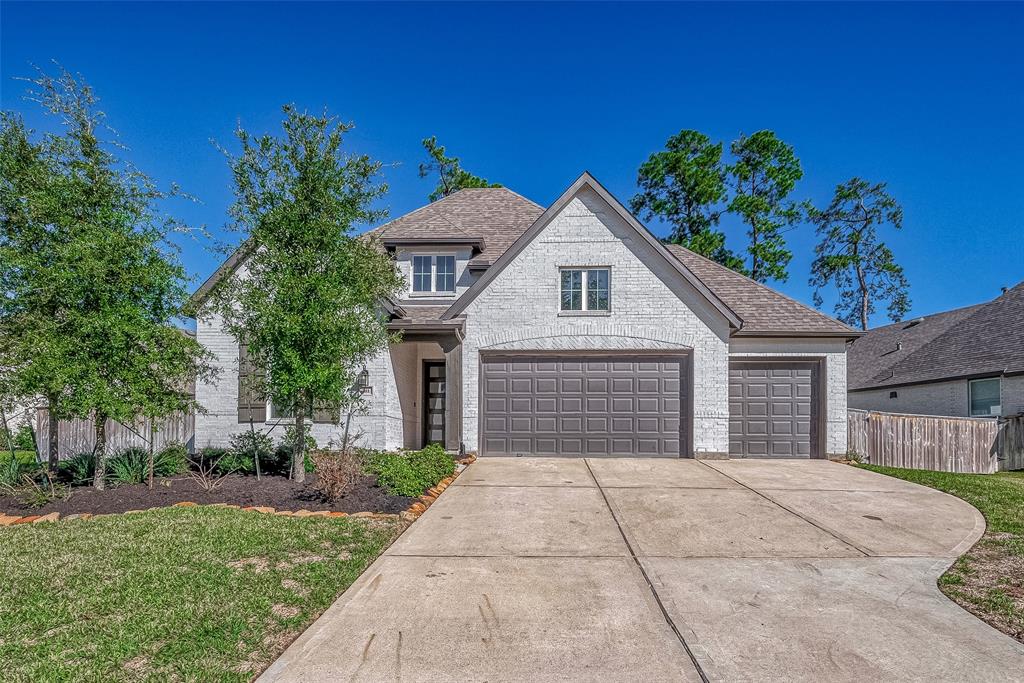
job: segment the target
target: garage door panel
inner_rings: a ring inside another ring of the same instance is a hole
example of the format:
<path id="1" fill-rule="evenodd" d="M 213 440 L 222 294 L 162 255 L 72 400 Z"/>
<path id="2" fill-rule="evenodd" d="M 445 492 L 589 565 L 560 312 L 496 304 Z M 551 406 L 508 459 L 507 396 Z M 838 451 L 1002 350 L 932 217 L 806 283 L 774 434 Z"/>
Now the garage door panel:
<path id="1" fill-rule="evenodd" d="M 581 357 L 529 356 L 515 358 L 483 356 L 481 362 L 482 449 L 484 454 L 594 455 L 658 455 L 679 456 L 686 441 L 682 437 L 689 425 L 686 417 L 689 404 L 685 381 L 688 358 L 684 356 L 662 357 L 616 355 L 593 358 Z"/>
<path id="2" fill-rule="evenodd" d="M 818 375 L 816 363 L 804 361 L 782 362 L 764 362 L 734 361 L 730 366 L 730 430 L 730 456 L 735 457 L 811 457 L 815 449 L 817 410 L 816 405 Z"/>

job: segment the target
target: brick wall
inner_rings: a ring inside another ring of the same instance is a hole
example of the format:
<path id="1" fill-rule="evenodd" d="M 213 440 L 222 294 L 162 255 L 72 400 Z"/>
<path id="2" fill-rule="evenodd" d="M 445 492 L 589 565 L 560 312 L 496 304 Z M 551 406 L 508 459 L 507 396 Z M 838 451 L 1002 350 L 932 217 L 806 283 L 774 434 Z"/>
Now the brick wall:
<path id="1" fill-rule="evenodd" d="M 592 191 L 584 188 L 468 307 L 463 362 L 463 439 L 468 450 L 478 449 L 478 388 L 479 356 L 481 350 L 591 349 L 692 349 L 693 371 L 693 419 L 694 451 L 697 456 L 726 453 L 728 449 L 728 323 L 689 284 L 681 282 L 670 265 L 661 261 L 650 246 Z M 610 266 L 611 311 L 607 316 L 559 316 L 559 268 L 569 266 Z"/>
<path id="2" fill-rule="evenodd" d="M 196 415 L 196 448 L 211 446 L 227 446 L 231 435 L 249 429 L 248 423 L 239 423 L 237 415 L 238 384 L 238 344 L 224 327 L 222 319 L 216 315 L 203 315 L 197 319 L 197 340 L 214 354 L 214 363 L 220 370 L 218 377 L 210 382 L 198 382 L 196 388 L 196 399 L 205 410 Z M 365 397 L 367 406 L 364 412 L 353 417 L 349 435 L 359 436 L 358 444 L 381 448 L 398 448 L 403 446 L 405 417 L 397 387 L 391 352 L 387 350 L 366 364 L 372 393 Z M 321 446 L 339 445 L 343 439 L 344 423 L 337 424 L 313 424 L 310 432 Z M 255 427 L 267 432 L 277 441 L 283 436 L 286 424 L 280 421 L 270 420 Z"/>

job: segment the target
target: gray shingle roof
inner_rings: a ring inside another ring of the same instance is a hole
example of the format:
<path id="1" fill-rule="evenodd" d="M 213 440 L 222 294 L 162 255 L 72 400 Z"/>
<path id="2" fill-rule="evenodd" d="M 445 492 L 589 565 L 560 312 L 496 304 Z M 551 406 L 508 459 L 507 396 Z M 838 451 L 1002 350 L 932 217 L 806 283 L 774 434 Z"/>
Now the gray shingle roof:
<path id="1" fill-rule="evenodd" d="M 848 352 L 848 382 L 850 390 L 874 388 L 984 375 L 1024 373 L 1024 281 L 999 297 L 989 302 L 925 317 L 918 324 L 897 323 L 872 330 L 853 344 Z M 896 342 L 901 342 L 902 350 L 896 351 Z"/>
<path id="2" fill-rule="evenodd" d="M 470 265 L 493 262 L 545 211 L 542 207 L 506 188 L 467 188 L 413 211 L 367 233 L 386 240 L 416 239 L 479 238 L 484 242 L 484 250 L 470 261 Z"/>
<path id="3" fill-rule="evenodd" d="M 786 296 L 772 289 L 678 245 L 666 245 L 669 251 L 706 284 L 706 286 L 739 316 L 744 324 L 735 336 L 780 334 L 857 336 L 858 332 L 832 318 Z"/>

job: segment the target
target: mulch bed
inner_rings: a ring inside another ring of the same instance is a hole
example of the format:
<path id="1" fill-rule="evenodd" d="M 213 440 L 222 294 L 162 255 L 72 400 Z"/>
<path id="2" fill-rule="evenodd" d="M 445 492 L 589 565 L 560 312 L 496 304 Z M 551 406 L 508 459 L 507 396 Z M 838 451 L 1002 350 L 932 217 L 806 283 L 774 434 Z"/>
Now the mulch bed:
<path id="1" fill-rule="evenodd" d="M 98 491 L 89 486 L 72 487 L 70 498 L 34 508 L 25 505 L 16 497 L 0 495 L 0 512 L 22 515 L 37 515 L 58 512 L 63 516 L 79 513 L 107 514 L 165 506 L 188 501 L 203 505 L 218 503 L 246 506 L 263 506 L 292 511 L 302 510 L 319 511 L 399 513 L 409 507 L 414 498 L 389 495 L 377 485 L 374 476 L 364 476 L 345 497 L 332 504 L 311 488 L 317 477 L 310 473 L 301 485 L 282 476 L 264 476 L 259 480 L 254 476 L 232 474 L 221 479 L 218 488 L 211 492 L 204 491 L 197 482 L 187 476 L 156 478 L 153 490 L 143 484 L 116 486 L 109 485 L 106 491 Z"/>

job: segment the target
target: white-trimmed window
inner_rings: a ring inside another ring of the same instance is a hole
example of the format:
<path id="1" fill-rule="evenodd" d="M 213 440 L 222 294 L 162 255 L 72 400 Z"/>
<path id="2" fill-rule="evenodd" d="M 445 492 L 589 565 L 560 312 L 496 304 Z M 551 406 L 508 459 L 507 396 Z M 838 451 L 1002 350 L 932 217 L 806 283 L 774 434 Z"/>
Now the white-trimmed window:
<path id="1" fill-rule="evenodd" d="M 567 312 L 610 311 L 610 268 L 561 268 L 560 273 L 560 310 Z"/>
<path id="2" fill-rule="evenodd" d="M 438 255 L 412 255 L 412 292 L 420 294 L 434 293 L 441 294 L 451 294 L 455 292 L 455 255 L 436 254 Z"/>
<path id="3" fill-rule="evenodd" d="M 969 407 L 971 416 L 997 416 L 1001 415 L 1000 378 L 994 378 L 969 380 Z"/>

